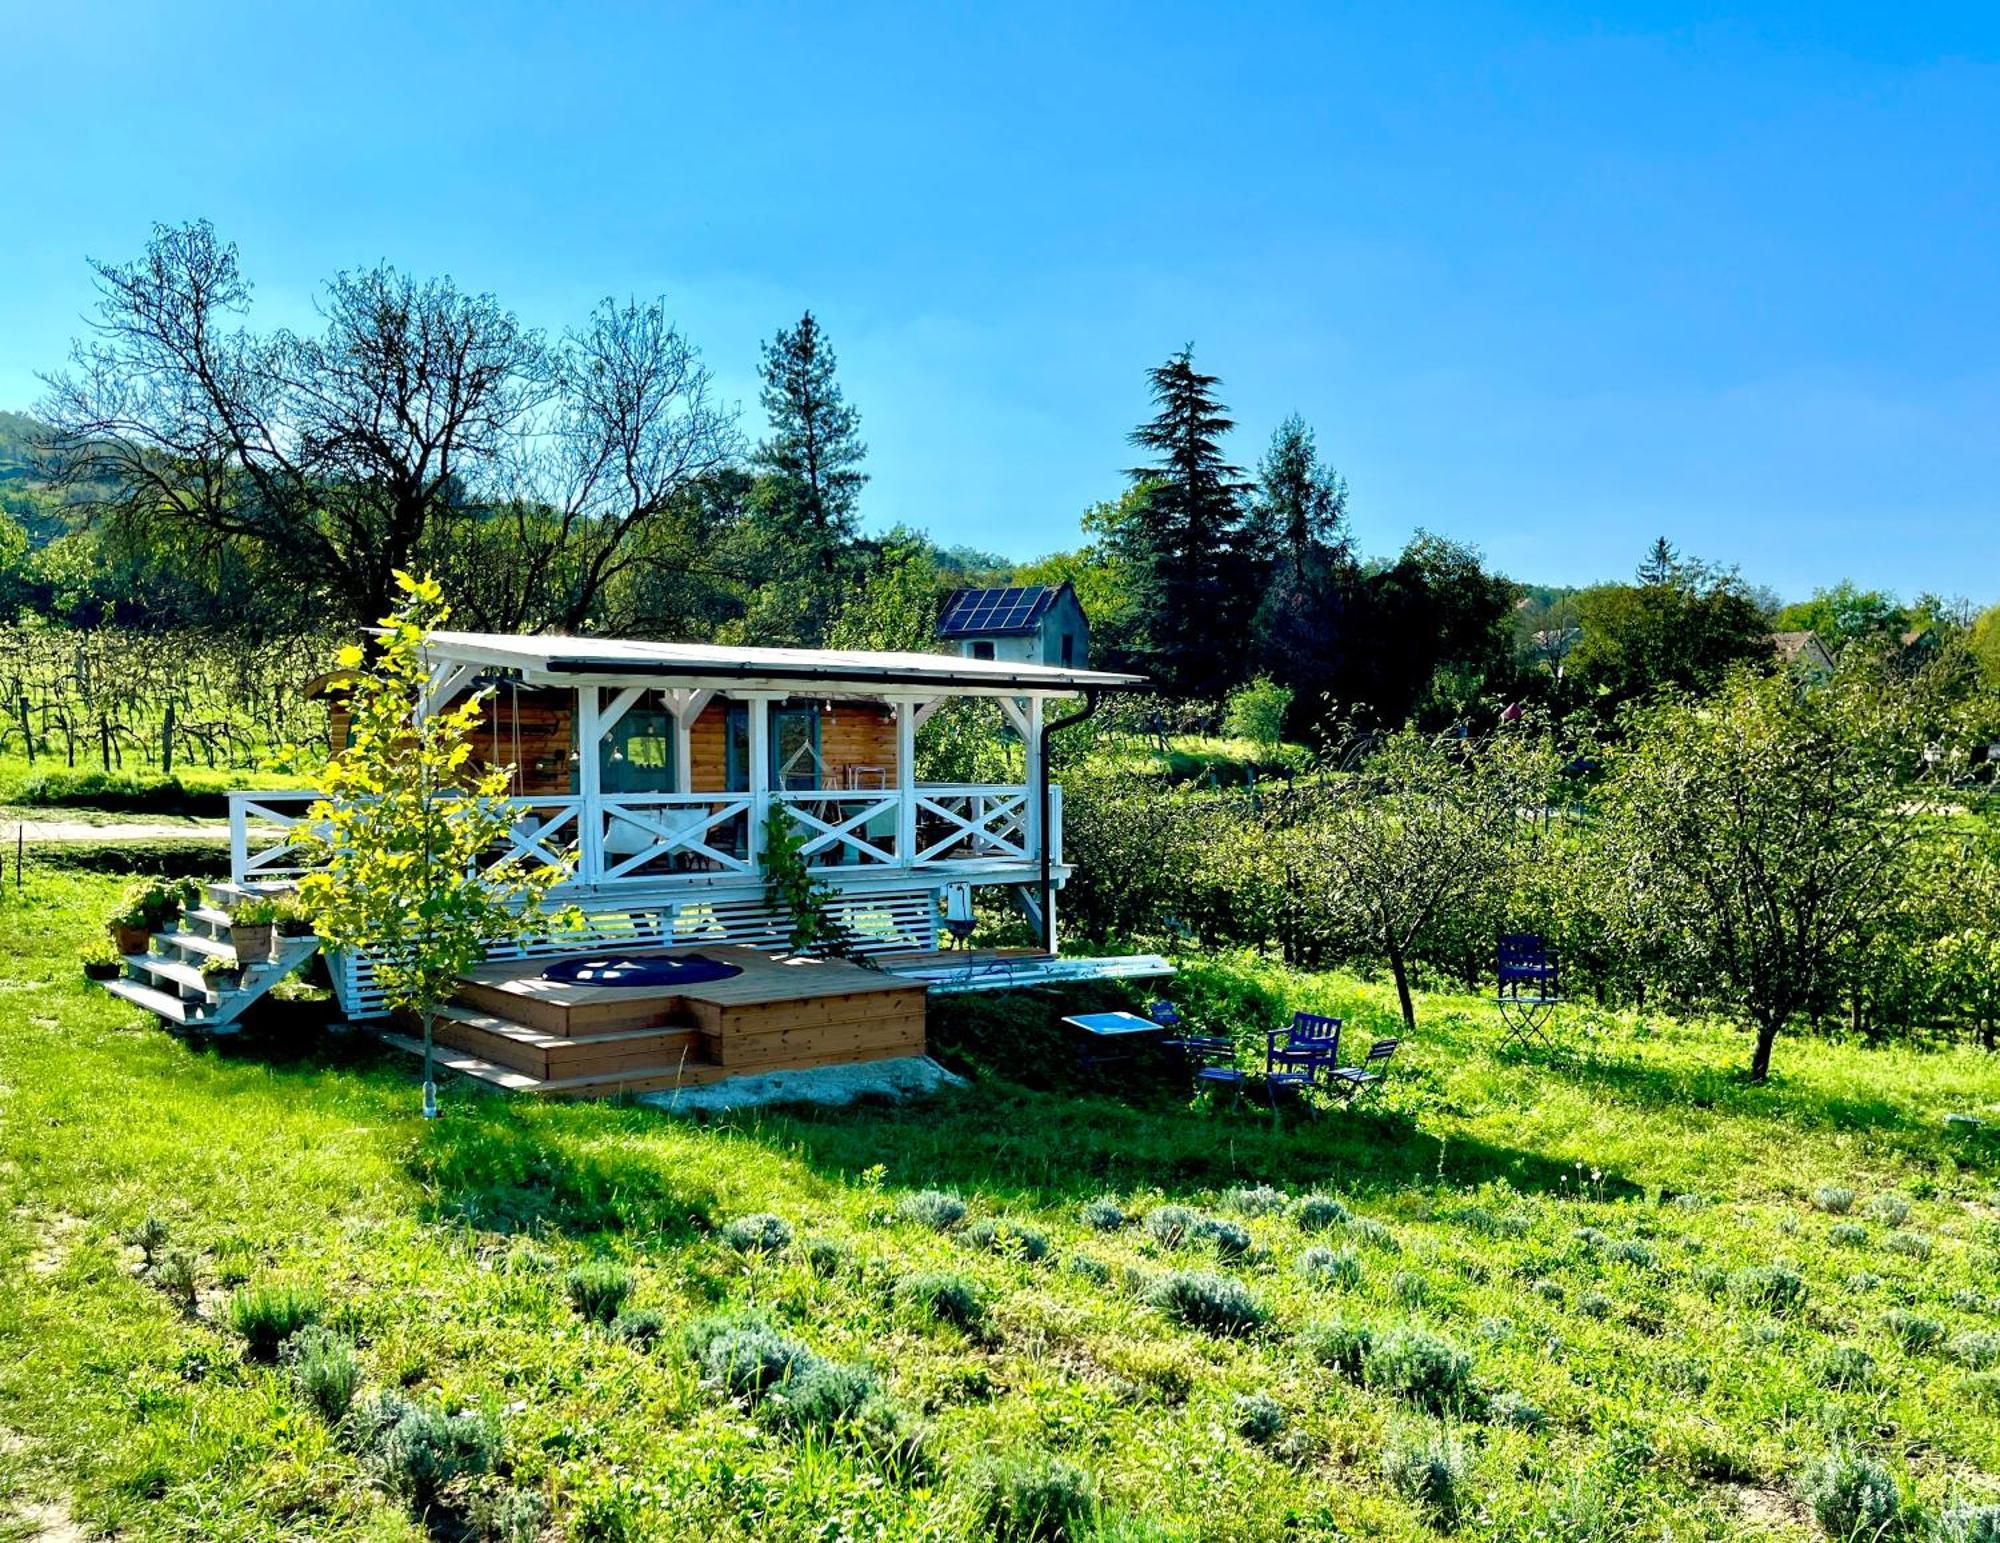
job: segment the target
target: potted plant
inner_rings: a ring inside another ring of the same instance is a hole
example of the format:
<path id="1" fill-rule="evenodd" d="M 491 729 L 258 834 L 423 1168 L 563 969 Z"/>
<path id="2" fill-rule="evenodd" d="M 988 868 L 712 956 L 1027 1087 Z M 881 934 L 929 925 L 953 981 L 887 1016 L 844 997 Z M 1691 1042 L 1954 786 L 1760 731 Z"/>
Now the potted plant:
<path id="1" fill-rule="evenodd" d="M 121 973 L 124 966 L 120 954 L 126 951 L 110 940 L 86 951 L 82 961 L 82 968 L 86 979 L 97 981 L 116 979 Z M 140 949 L 132 951 L 144 951 L 146 937 L 142 933 Z"/>
<path id="2" fill-rule="evenodd" d="M 204 984 L 211 992 L 235 990 L 240 986 L 244 967 L 241 963 L 216 956 L 211 956 L 204 960 L 201 968 Z"/>
<path id="3" fill-rule="evenodd" d="M 147 912 L 138 899 L 136 886 L 107 920 L 107 929 L 110 945 L 119 955 L 143 954 L 149 951 L 152 928 Z"/>
<path id="4" fill-rule="evenodd" d="M 199 902 L 199 887 L 191 880 L 152 879 L 128 889 L 117 912 L 109 919 L 108 930 L 120 954 L 145 953 L 148 949 L 151 935 L 171 927 L 186 909 Z"/>
<path id="5" fill-rule="evenodd" d="M 278 913 L 277 902 L 266 897 L 251 897 L 238 903 L 230 914 L 230 941 L 238 962 L 243 965 L 269 959 L 272 953 L 276 918 Z"/>
<path id="6" fill-rule="evenodd" d="M 274 918 L 278 936 L 282 938 L 299 938 L 312 936 L 314 932 L 314 923 L 295 893 L 279 897 L 274 901 L 275 913 Z"/>

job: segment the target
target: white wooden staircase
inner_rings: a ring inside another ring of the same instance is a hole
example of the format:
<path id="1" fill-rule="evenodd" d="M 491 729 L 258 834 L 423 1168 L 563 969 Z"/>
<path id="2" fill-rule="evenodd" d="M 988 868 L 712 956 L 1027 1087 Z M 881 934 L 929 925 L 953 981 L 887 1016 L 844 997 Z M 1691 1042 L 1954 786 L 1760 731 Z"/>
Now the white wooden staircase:
<path id="1" fill-rule="evenodd" d="M 108 992 L 154 1013 L 170 1025 L 207 1035 L 235 1033 L 241 1014 L 282 980 L 297 972 L 320 948 L 318 937 L 277 937 L 273 958 L 245 966 L 237 986 L 224 989 L 201 972 L 205 959 L 218 958 L 233 962 L 236 956 L 229 939 L 229 905 L 256 892 L 234 884 L 209 885 L 206 905 L 183 914 L 173 931 L 153 935 L 154 952 L 122 955 L 124 976 L 103 982 Z"/>

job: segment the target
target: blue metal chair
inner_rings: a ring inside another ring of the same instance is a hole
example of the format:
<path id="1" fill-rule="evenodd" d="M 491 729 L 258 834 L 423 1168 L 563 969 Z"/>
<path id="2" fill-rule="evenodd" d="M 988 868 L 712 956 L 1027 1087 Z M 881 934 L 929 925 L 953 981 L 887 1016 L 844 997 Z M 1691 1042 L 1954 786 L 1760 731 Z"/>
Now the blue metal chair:
<path id="1" fill-rule="evenodd" d="M 1401 1042 L 1393 1038 L 1374 1041 L 1360 1065 L 1342 1068 L 1330 1068 L 1328 1072 L 1329 1085 L 1350 1103 L 1358 1094 L 1380 1085 L 1385 1079 L 1385 1067 Z"/>
<path id="2" fill-rule="evenodd" d="M 1275 1109 L 1278 1089 L 1287 1087 L 1302 1091 L 1317 1085 L 1321 1075 L 1337 1062 L 1342 1023 L 1341 1019 L 1297 1011 L 1289 1028 L 1267 1034 L 1264 1084 L 1268 1103 Z"/>
<path id="3" fill-rule="evenodd" d="M 1517 1042 L 1525 1046 L 1532 1040 L 1551 1047 L 1547 1026 L 1561 1001 L 1559 968 L 1543 937 L 1533 934 L 1501 934 L 1498 940 L 1496 963 L 1497 987 L 1495 1002 L 1505 1027 L 1502 1049 Z"/>

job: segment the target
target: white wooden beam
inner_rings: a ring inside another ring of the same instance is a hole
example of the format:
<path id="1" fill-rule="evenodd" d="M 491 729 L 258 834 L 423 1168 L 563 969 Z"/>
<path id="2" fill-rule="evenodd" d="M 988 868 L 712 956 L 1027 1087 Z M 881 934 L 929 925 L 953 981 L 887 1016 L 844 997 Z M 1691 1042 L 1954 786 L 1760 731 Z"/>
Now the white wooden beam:
<path id="1" fill-rule="evenodd" d="M 601 875 L 603 863 L 603 826 L 600 766 L 602 731 L 599 725 L 599 688 L 593 685 L 577 687 L 577 702 L 578 792 L 580 796 L 579 863 L 578 883 L 595 884 Z"/>
<path id="2" fill-rule="evenodd" d="M 916 830 L 915 759 L 915 736 L 919 712 L 932 704 L 916 704 L 906 698 L 895 702 L 896 722 L 896 785 L 899 799 L 895 850 L 898 862 L 906 866 L 912 863 L 915 851 Z"/>
<path id="3" fill-rule="evenodd" d="M 607 736 L 650 688 L 642 686 L 631 686 L 620 690 L 609 703 L 600 708 L 594 744 Z"/>
<path id="4" fill-rule="evenodd" d="M 478 676 L 484 667 L 478 663 L 445 661 L 431 669 L 425 696 L 424 711 L 426 715 L 438 712 L 470 682 Z"/>
<path id="5" fill-rule="evenodd" d="M 747 698 L 747 783 L 751 801 L 748 847 L 754 869 L 761 871 L 764 848 L 764 824 L 771 803 L 769 779 L 769 717 L 770 697 L 758 693 Z"/>

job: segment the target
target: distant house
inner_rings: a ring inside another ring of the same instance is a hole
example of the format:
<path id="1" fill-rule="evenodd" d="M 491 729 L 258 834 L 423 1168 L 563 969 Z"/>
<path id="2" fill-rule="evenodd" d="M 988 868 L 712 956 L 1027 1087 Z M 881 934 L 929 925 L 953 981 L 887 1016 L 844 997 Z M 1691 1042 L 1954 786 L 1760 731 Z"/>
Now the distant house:
<path id="1" fill-rule="evenodd" d="M 1071 585 L 1066 581 L 1058 586 L 1023 586 L 1000 588 L 960 588 L 945 599 L 937 629 L 937 636 L 967 658 L 1074 668 L 1086 668 L 1088 653 L 1088 623 Z"/>
<path id="2" fill-rule="evenodd" d="M 1781 663 L 1813 680 L 1823 680 L 1835 673 L 1835 661 L 1816 631 L 1808 630 L 1777 632 L 1769 640 Z"/>

